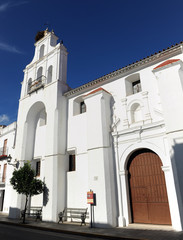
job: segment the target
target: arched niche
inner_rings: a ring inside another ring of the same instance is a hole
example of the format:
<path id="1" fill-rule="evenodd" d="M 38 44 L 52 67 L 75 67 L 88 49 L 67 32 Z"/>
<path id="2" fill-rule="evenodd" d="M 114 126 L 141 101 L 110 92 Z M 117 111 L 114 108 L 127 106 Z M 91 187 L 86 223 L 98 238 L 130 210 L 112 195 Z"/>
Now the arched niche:
<path id="1" fill-rule="evenodd" d="M 49 66 L 48 70 L 47 83 L 48 84 L 52 82 L 53 68 L 52 64 L 51 66 Z"/>
<path id="2" fill-rule="evenodd" d="M 43 67 L 39 67 L 38 71 L 37 72 L 37 79 L 41 78 L 43 74 Z"/>
<path id="3" fill-rule="evenodd" d="M 141 107 L 142 106 L 138 103 L 134 103 L 131 107 L 130 111 L 131 113 L 131 123 L 134 123 L 142 121 L 143 119 Z"/>
<path id="4" fill-rule="evenodd" d="M 44 44 L 40 47 L 39 58 L 39 59 L 43 57 L 44 55 L 45 45 Z"/>

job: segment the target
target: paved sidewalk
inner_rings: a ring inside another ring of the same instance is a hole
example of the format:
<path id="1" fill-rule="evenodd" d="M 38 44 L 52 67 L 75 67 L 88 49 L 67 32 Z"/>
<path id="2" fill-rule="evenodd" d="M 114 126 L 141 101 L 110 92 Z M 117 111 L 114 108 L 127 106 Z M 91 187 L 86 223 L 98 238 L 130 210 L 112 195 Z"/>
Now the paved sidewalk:
<path id="1" fill-rule="evenodd" d="M 179 232 L 175 231 L 169 226 L 152 225 L 144 224 L 132 224 L 125 228 L 90 228 L 90 226 L 82 226 L 78 223 L 73 224 L 69 223 L 60 224 L 49 222 L 43 222 L 39 221 L 35 222 L 35 220 L 26 220 L 26 224 L 22 224 L 22 222 L 18 219 L 9 219 L 7 215 L 3 214 L 0 214 L 0 223 L 4 224 L 8 224 L 30 228 L 39 229 L 39 230 L 59 232 L 78 235 L 85 236 L 95 236 L 102 239 L 107 239 L 136 240 L 183 240 L 183 232 Z"/>

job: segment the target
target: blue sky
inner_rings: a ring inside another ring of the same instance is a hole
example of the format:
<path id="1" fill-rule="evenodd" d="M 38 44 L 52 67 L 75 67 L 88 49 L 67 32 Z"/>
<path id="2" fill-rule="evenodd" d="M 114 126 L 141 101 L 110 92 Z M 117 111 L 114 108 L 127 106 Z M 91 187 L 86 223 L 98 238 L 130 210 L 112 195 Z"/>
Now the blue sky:
<path id="1" fill-rule="evenodd" d="M 27 64 L 31 63 L 34 53 L 34 39 L 37 31 L 46 29 L 45 23 L 49 24 L 49 30 L 53 29 L 60 40 L 62 39 L 69 52 L 68 61 L 68 84 L 73 88 L 95 79 L 170 46 L 183 40 L 183 0 L 150 0 L 86 0 L 10 0 L 0 1 L 0 89 L 0 124 L 8 124 L 17 120 L 18 103 L 20 95 L 21 83 L 23 79 L 23 70 Z"/>

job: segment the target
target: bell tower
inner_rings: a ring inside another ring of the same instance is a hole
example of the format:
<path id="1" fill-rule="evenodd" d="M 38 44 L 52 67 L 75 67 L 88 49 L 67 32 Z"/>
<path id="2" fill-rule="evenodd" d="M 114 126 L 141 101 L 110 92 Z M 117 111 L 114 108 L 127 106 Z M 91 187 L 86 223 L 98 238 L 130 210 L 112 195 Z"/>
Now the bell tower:
<path id="1" fill-rule="evenodd" d="M 68 85 L 66 84 L 67 70 L 67 50 L 62 43 L 57 43 L 58 38 L 53 31 L 49 32 L 47 28 L 45 31 L 38 32 L 35 39 L 35 53 L 33 59 L 30 64 L 28 64 L 24 70 L 24 78 L 22 84 L 21 95 L 19 103 L 17 126 L 17 134 L 15 152 L 16 158 L 23 165 L 25 161 L 29 160 L 37 173 L 37 169 L 40 174 L 36 176 L 44 181 L 48 190 L 48 196 L 40 195 L 31 198 L 30 204 L 36 206 L 43 206 L 43 220 L 53 221 L 57 221 L 58 212 L 62 210 L 65 206 L 66 186 L 66 172 L 68 169 L 68 163 L 66 153 L 66 129 L 67 103 L 66 99 L 63 95 L 68 89 Z M 24 200 L 22 197 L 18 196 L 13 204 L 16 208 L 21 210 L 23 208 Z"/>
<path id="2" fill-rule="evenodd" d="M 62 43 L 57 44 L 58 38 L 54 33 L 47 30 L 44 31 L 38 32 L 35 38 L 35 53 L 33 59 L 30 64 L 27 65 L 24 71 L 24 79 L 22 83 L 21 99 L 34 92 L 41 88 L 47 87 L 49 83 L 59 81 L 66 84 L 67 62 L 67 50 Z"/>

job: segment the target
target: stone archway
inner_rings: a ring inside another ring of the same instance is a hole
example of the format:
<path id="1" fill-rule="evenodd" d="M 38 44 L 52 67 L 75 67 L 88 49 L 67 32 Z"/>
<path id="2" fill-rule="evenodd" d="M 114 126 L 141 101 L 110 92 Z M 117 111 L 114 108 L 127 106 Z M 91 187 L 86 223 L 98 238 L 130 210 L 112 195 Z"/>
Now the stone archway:
<path id="1" fill-rule="evenodd" d="M 163 224 L 171 224 L 171 220 L 170 215 L 169 206 L 166 187 L 164 173 L 161 168 L 162 164 L 161 160 L 157 154 L 150 150 L 146 149 L 142 149 L 136 151 L 131 155 L 127 165 L 128 173 L 129 187 L 131 208 L 132 218 L 132 222 L 137 223 Z"/>

